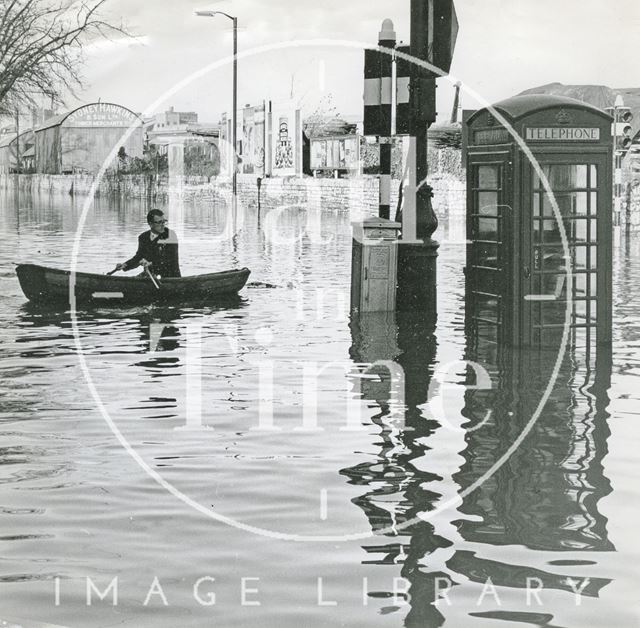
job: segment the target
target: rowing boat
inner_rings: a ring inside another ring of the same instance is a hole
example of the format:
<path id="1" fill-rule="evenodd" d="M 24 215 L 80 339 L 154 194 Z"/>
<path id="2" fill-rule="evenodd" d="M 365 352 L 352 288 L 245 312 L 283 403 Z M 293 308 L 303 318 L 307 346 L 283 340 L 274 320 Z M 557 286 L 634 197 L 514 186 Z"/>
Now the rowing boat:
<path id="1" fill-rule="evenodd" d="M 149 277 L 141 276 L 111 276 L 55 269 L 33 264 L 21 264 L 15 268 L 22 289 L 28 300 L 35 302 L 71 302 L 70 294 L 74 294 L 76 303 L 110 303 L 115 304 L 148 303 L 171 301 L 176 302 L 201 302 L 236 294 L 244 287 L 250 274 L 250 270 L 246 268 L 230 270 L 214 273 L 174 278 L 162 278 L 156 287 Z"/>

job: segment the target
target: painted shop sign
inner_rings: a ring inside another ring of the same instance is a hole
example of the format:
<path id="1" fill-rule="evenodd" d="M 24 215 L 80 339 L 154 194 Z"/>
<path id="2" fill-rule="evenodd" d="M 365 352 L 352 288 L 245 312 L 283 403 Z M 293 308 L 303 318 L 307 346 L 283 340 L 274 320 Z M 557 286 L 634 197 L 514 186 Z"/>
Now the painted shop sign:
<path id="1" fill-rule="evenodd" d="M 106 103 L 97 103 L 80 109 L 71 114 L 65 121 L 65 125 L 77 127 L 122 127 L 126 128 L 138 122 L 138 118 L 132 113 L 117 105 Z"/>
<path id="2" fill-rule="evenodd" d="M 561 127 L 543 128 L 531 127 L 526 129 L 526 139 L 529 141 L 599 141 L 600 137 L 600 128 L 582 127 Z"/>

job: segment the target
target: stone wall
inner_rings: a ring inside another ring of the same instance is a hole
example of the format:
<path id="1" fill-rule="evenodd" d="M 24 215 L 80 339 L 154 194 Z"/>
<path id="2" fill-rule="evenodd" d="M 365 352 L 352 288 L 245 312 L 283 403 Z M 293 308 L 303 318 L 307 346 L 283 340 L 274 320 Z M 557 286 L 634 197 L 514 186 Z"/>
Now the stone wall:
<path id="1" fill-rule="evenodd" d="M 353 221 L 378 213 L 378 177 L 366 176 L 348 179 L 279 177 L 263 179 L 260 192 L 261 208 L 265 211 L 285 206 L 305 208 L 309 207 L 321 211 L 347 213 Z M 124 198 L 141 198 L 153 203 L 163 204 L 178 196 L 186 202 L 214 201 L 225 203 L 231 199 L 231 181 L 227 178 L 183 177 L 172 179 L 171 185 L 166 177 L 159 179 L 143 175 L 105 175 L 98 184 L 96 192 L 98 196 L 118 195 Z M 434 189 L 434 206 L 441 225 L 436 237 L 458 240 L 464 238 L 465 186 L 461 169 L 454 156 L 449 155 L 431 163 L 432 172 L 430 183 Z M 18 184 L 21 190 L 38 195 L 58 194 L 79 195 L 90 194 L 95 177 L 83 175 L 37 175 L 0 175 L 0 187 L 11 188 Z M 258 201 L 258 187 L 255 175 L 238 175 L 238 192 L 240 200 L 247 208 L 256 208 Z M 395 179 L 392 183 L 391 217 L 394 218 L 398 200 L 400 182 Z"/>
<path id="2" fill-rule="evenodd" d="M 95 180 L 95 176 L 78 174 L 68 175 L 51 175 L 43 174 L 21 175 L 20 176 L 3 174 L 0 177 L 0 188 L 13 188 L 18 184 L 21 191 L 30 192 L 34 194 L 49 194 L 86 195 L 91 193 Z M 162 181 L 156 182 L 153 177 L 148 177 L 144 175 L 105 175 L 100 181 L 96 190 L 97 196 L 120 194 L 125 197 L 137 197 L 144 198 L 149 194 L 162 189 Z"/>

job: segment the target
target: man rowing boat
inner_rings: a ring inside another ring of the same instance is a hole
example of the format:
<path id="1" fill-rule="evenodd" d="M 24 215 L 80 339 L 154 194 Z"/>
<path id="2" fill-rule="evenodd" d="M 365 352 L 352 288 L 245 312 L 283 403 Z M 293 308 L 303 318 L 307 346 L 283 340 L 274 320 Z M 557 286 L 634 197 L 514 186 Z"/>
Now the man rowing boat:
<path id="1" fill-rule="evenodd" d="M 146 269 L 148 268 L 161 277 L 180 277 L 178 250 L 178 241 L 175 233 L 166 227 L 167 222 L 162 211 L 158 209 L 151 209 L 146 216 L 150 229 L 141 234 L 138 238 L 138 248 L 136 253 L 133 257 L 121 264 L 117 264 L 116 269 L 126 271 L 141 266 Z"/>

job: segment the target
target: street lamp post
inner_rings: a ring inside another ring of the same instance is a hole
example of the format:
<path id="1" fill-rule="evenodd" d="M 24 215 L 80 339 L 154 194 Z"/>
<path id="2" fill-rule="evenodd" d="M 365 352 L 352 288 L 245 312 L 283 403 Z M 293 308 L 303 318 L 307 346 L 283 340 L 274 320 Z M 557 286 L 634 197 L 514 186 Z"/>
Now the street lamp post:
<path id="1" fill-rule="evenodd" d="M 225 12 L 216 10 L 198 10 L 194 12 L 197 16 L 214 17 L 217 15 L 221 15 L 231 20 L 233 24 L 233 77 L 232 100 L 232 210 L 233 232 L 235 238 L 237 218 L 237 29 L 238 21 L 237 17 L 229 15 Z"/>

